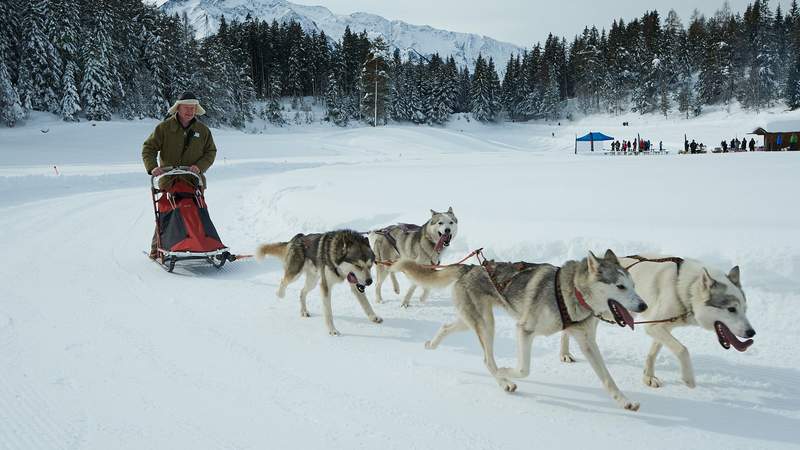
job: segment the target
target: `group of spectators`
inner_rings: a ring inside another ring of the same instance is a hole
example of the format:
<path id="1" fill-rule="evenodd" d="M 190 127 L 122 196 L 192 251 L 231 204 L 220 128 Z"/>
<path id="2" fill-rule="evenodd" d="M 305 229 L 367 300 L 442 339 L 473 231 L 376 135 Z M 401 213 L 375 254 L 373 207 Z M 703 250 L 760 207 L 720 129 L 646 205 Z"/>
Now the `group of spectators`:
<path id="1" fill-rule="evenodd" d="M 625 152 L 623 153 L 631 152 L 635 153 L 642 152 L 648 152 L 654 150 L 652 147 L 651 141 L 638 138 L 636 138 L 631 141 L 624 140 L 620 141 L 618 140 L 611 143 L 612 151 L 617 152 Z M 658 151 L 663 151 L 663 142 L 659 140 Z"/>
<path id="2" fill-rule="evenodd" d="M 740 140 L 737 138 L 732 138 L 729 144 L 727 140 L 722 140 L 720 145 L 720 149 L 722 153 L 726 153 L 730 151 L 734 152 L 737 151 L 747 151 L 749 146 L 749 151 L 755 151 L 756 145 L 754 138 L 750 138 L 749 144 L 747 138 Z"/>

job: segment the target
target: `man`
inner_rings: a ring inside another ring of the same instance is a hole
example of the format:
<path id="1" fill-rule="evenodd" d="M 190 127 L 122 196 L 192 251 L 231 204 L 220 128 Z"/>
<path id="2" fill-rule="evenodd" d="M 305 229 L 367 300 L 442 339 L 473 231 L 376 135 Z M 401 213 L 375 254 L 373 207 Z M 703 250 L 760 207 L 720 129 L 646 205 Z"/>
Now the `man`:
<path id="1" fill-rule="evenodd" d="M 199 175 L 205 187 L 206 183 L 204 174 L 214 162 L 217 150 L 210 131 L 208 127 L 195 118 L 206 113 L 194 94 L 186 92 L 172 106 L 169 110 L 167 119 L 158 124 L 155 129 L 143 144 L 142 157 L 147 173 L 156 176 L 166 173 L 163 167 L 174 166 L 189 166 L 191 171 Z M 159 188 L 168 189 L 178 178 L 196 185 L 198 180 L 192 176 L 185 175 L 159 179 Z M 156 235 L 154 234 L 151 246 L 150 257 L 154 259 L 158 256 Z"/>

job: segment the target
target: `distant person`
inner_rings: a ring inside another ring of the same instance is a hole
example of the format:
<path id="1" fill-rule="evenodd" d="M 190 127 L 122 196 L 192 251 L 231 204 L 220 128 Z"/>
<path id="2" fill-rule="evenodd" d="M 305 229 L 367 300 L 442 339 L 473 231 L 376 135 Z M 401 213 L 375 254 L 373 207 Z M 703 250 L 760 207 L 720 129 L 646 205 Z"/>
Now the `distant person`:
<path id="1" fill-rule="evenodd" d="M 721 142 L 721 147 L 723 152 L 727 152 L 728 148 L 727 141 L 723 140 Z"/>
<path id="2" fill-rule="evenodd" d="M 662 152 L 663 150 L 663 141 L 659 141 L 659 152 Z"/>
<path id="3" fill-rule="evenodd" d="M 782 148 L 783 141 L 782 134 L 778 134 L 776 140 L 776 142 L 777 150 L 781 150 Z"/>
<path id="4" fill-rule="evenodd" d="M 749 148 L 751 152 L 755 151 L 755 141 L 752 137 L 749 143 Z"/>
<path id="5" fill-rule="evenodd" d="M 685 139 L 684 146 L 684 153 L 688 153 L 689 151 L 689 143 L 688 139 Z"/>
<path id="6" fill-rule="evenodd" d="M 693 139 L 689 145 L 690 151 L 691 155 L 692 154 L 696 153 L 697 149 L 697 144 L 694 139 Z"/>
<path id="7" fill-rule="evenodd" d="M 736 142 L 736 141 L 737 140 L 733 139 L 732 138 L 730 148 L 732 149 L 737 147 Z"/>
<path id="8" fill-rule="evenodd" d="M 746 151 L 747 147 L 747 141 L 745 137 L 741 142 L 741 147 L 740 147 L 742 151 Z"/>
<path id="9" fill-rule="evenodd" d="M 791 136 L 789 141 L 790 145 L 790 150 L 798 150 L 798 137 L 796 133 L 793 133 Z"/>

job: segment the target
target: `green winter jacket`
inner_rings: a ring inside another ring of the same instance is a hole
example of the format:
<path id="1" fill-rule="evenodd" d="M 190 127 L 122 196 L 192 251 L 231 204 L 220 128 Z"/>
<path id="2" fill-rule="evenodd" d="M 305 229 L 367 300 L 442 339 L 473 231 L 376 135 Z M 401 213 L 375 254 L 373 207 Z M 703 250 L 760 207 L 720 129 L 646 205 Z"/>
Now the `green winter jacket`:
<path id="1" fill-rule="evenodd" d="M 208 127 L 197 120 L 193 119 L 189 126 L 184 130 L 177 118 L 175 114 L 157 125 L 155 129 L 145 141 L 142 150 L 142 158 L 148 175 L 156 166 L 186 166 L 197 165 L 201 172 L 204 187 L 206 183 L 204 174 L 214 162 L 217 150 L 210 131 Z M 196 184 L 196 178 L 184 175 L 176 177 L 164 177 L 159 181 L 160 188 L 164 189 L 171 185 L 178 178 L 186 180 L 192 184 Z"/>

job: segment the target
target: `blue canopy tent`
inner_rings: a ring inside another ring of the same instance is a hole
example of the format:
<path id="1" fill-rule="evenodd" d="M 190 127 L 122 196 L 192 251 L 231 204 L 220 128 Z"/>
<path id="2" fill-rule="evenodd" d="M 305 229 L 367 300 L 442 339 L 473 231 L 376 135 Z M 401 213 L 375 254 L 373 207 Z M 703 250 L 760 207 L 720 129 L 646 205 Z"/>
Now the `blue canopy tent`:
<path id="1" fill-rule="evenodd" d="M 575 154 L 577 154 L 577 142 L 591 142 L 591 151 L 594 151 L 594 141 L 607 141 L 615 139 L 600 132 L 591 132 L 579 138 L 576 136 L 575 150 Z"/>

